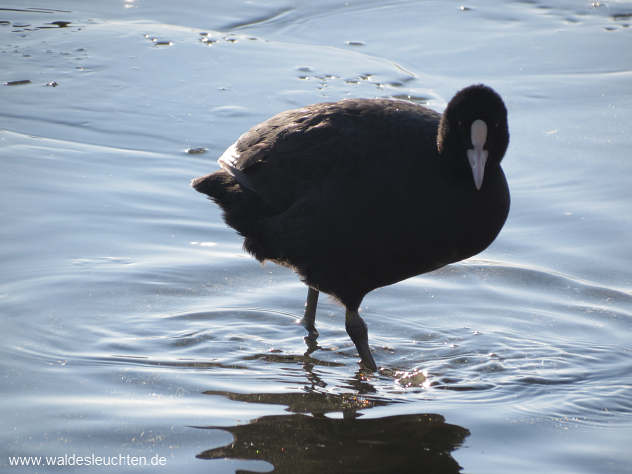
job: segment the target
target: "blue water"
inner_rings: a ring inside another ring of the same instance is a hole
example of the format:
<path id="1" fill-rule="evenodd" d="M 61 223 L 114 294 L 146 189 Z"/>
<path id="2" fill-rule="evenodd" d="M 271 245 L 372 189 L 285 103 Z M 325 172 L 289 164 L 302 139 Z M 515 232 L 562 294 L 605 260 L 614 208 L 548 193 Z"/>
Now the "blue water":
<path id="1" fill-rule="evenodd" d="M 11 466 L 13 456 L 161 456 L 165 466 L 74 466 L 76 472 L 270 472 L 485 472 L 631 472 L 632 406 L 632 189 L 629 184 L 632 173 L 632 2 L 412 2 L 163 2 L 79 2 L 60 0 L 43 8 L 14 1 L 0 7 L 0 304 L 1 354 L 0 463 L 7 472 L 33 471 Z M 380 374 L 360 373 L 357 354 L 345 331 L 342 308 L 323 296 L 318 310 L 319 349 L 309 354 L 299 324 L 307 288 L 289 270 L 270 264 L 262 266 L 242 252 L 239 236 L 222 222 L 219 209 L 189 187 L 189 179 L 216 170 L 216 157 L 249 127 L 286 108 L 348 97 L 403 97 L 441 111 L 456 90 L 474 82 L 487 82 L 503 96 L 508 106 L 511 144 L 503 164 L 513 196 L 509 222 L 491 247 L 472 259 L 370 293 L 361 307 Z M 37 472 L 61 472 L 59 467 L 41 466 Z"/>

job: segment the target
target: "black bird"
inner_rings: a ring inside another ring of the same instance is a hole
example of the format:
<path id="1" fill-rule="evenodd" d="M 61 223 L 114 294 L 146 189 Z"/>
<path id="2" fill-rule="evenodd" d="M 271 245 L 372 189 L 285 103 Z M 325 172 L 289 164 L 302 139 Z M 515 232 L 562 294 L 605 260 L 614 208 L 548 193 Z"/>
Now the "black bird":
<path id="1" fill-rule="evenodd" d="M 367 327 L 357 310 L 367 292 L 475 255 L 491 245 L 507 218 L 510 202 L 508 186 L 500 164 L 509 142 L 506 108 L 500 96 L 486 85 L 472 85 L 455 94 L 443 114 L 407 101 L 388 99 L 349 99 L 282 112 L 247 131 L 219 157 L 220 170 L 192 181 L 194 189 L 211 197 L 223 209 L 225 222 L 244 236 L 244 248 L 260 261 L 269 260 L 294 269 L 309 288 L 303 323 L 313 340 L 319 335 L 314 325 L 318 293 L 323 290 L 346 307 L 346 329 L 367 369 L 378 370 L 368 346 Z"/>

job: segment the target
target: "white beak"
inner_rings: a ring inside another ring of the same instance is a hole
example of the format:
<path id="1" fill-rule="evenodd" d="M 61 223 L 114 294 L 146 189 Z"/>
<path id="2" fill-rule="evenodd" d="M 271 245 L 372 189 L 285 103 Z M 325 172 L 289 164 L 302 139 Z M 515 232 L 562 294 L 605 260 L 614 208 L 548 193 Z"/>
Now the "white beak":
<path id="1" fill-rule="evenodd" d="M 488 157 L 488 151 L 483 149 L 487 136 L 487 125 L 483 120 L 477 119 L 471 124 L 471 138 L 473 149 L 468 149 L 467 154 L 468 160 L 472 170 L 475 186 L 478 191 L 481 188 L 484 176 L 485 165 Z"/>

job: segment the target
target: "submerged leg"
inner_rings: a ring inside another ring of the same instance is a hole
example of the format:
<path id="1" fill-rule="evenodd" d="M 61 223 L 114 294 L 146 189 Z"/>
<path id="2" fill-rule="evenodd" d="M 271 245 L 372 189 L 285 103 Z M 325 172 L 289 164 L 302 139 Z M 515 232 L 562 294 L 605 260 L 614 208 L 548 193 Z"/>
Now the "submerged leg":
<path id="1" fill-rule="evenodd" d="M 361 358 L 362 363 L 369 369 L 373 371 L 377 371 L 377 367 L 369 348 L 368 341 L 368 331 L 365 323 L 356 310 L 346 310 L 346 329 L 348 334 L 354 343 Z"/>
<path id="2" fill-rule="evenodd" d="M 315 320 L 319 291 L 311 287 L 308 287 L 308 292 L 307 299 L 305 305 L 305 311 L 304 316 L 301 321 L 301 324 L 307 329 L 308 333 L 308 338 L 314 340 L 318 337 L 319 334 L 315 327 Z"/>

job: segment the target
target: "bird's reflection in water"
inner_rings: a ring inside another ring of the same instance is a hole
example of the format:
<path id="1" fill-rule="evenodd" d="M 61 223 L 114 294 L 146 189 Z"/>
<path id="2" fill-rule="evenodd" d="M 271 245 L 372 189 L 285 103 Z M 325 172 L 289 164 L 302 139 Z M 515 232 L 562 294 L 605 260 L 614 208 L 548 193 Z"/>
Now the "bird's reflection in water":
<path id="1" fill-rule="evenodd" d="M 446 423 L 442 416 L 435 414 L 396 415 L 379 418 L 358 418 L 357 410 L 388 403 L 357 397 L 351 394 L 343 395 L 316 393 L 254 394 L 240 394 L 225 392 L 206 392 L 213 395 L 223 395 L 235 400 L 257 403 L 285 404 L 293 414 L 264 416 L 253 420 L 248 424 L 229 427 L 208 426 L 197 428 L 226 430 L 235 437 L 231 444 L 201 452 L 197 457 L 203 459 L 223 459 L 260 460 L 269 462 L 275 467 L 272 472 L 297 474 L 308 473 L 442 473 L 459 472 L 461 468 L 451 454 L 469 434 L 468 430 L 460 426 Z M 343 418 L 329 418 L 324 413 L 336 411 L 343 413 Z"/>

